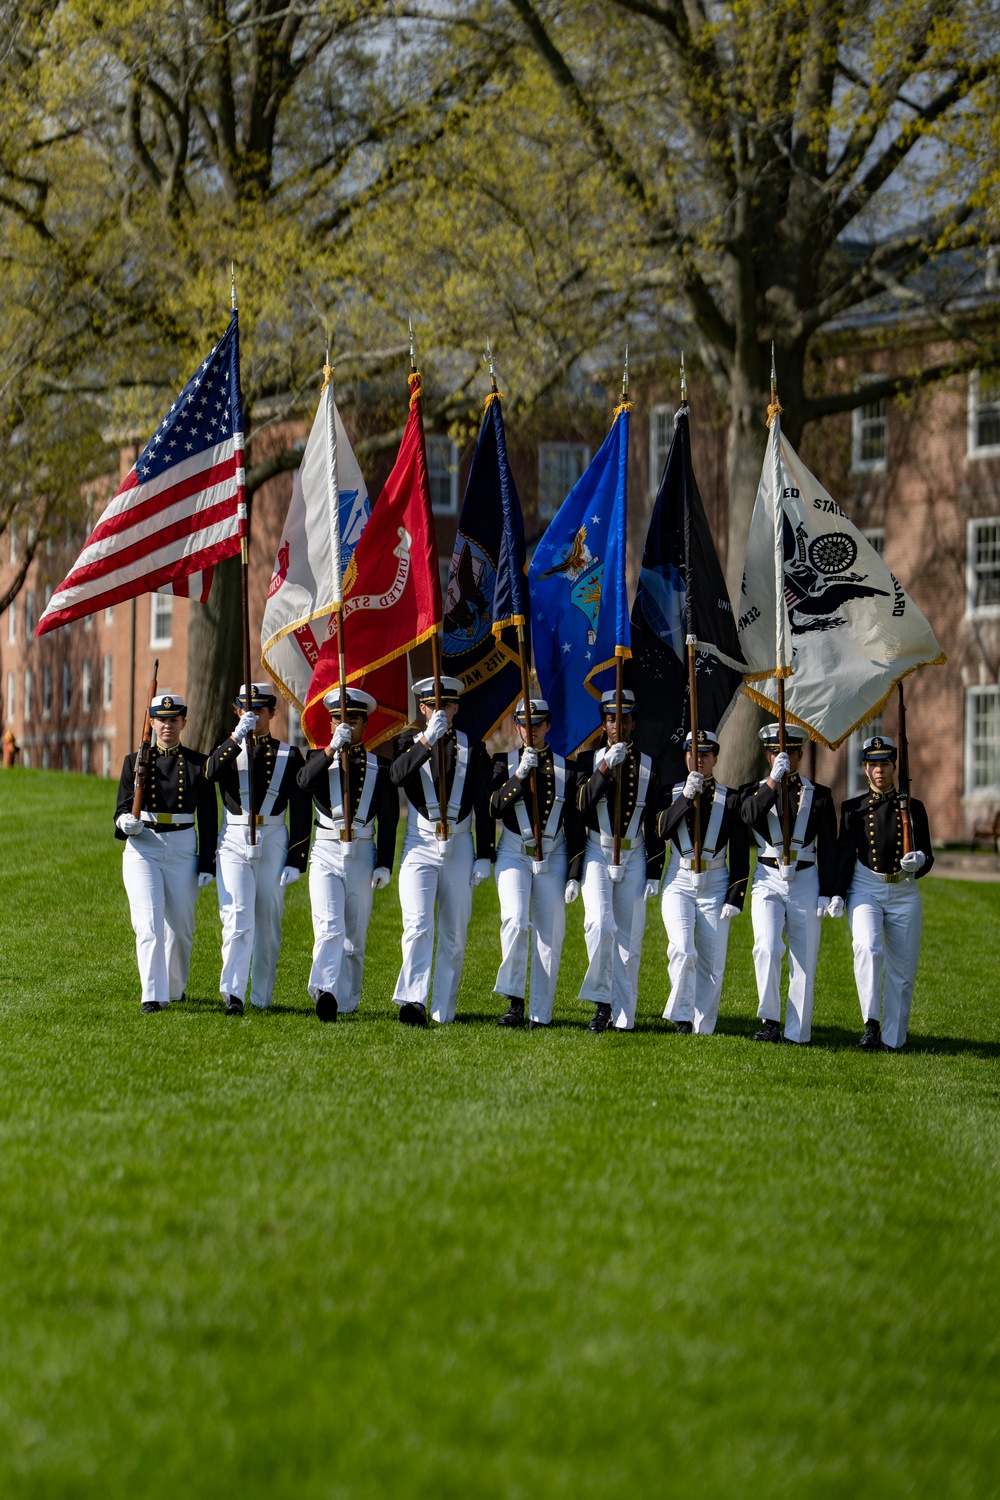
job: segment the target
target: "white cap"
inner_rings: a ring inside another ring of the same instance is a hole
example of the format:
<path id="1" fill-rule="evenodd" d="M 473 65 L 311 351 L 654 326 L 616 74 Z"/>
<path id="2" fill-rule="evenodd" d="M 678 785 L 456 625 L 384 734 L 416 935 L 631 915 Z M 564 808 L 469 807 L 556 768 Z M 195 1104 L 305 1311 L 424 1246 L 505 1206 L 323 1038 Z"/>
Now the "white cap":
<path id="1" fill-rule="evenodd" d="M 355 687 L 348 687 L 346 691 L 347 713 L 363 713 L 369 716 L 377 707 L 377 700 L 369 694 Z M 323 696 L 323 704 L 331 714 L 339 714 L 341 696 L 339 688 L 335 688 Z"/>
<path id="2" fill-rule="evenodd" d="M 440 679 L 441 699 L 442 703 L 452 703 L 457 702 L 459 696 L 464 690 L 464 684 L 457 678 L 442 675 Z M 413 692 L 418 701 L 424 703 L 433 703 L 435 698 L 435 680 L 432 676 L 413 683 Z"/>

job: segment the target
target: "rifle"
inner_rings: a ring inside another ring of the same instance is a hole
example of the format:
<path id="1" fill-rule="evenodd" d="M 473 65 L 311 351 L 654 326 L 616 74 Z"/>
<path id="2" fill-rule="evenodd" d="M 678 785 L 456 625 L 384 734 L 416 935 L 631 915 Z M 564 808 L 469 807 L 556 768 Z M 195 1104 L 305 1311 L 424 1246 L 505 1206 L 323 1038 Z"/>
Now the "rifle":
<path id="1" fill-rule="evenodd" d="M 898 685 L 899 719 L 899 791 L 898 796 L 899 808 L 902 820 L 902 841 L 904 854 L 913 852 L 913 838 L 912 819 L 909 801 L 910 781 L 904 698 L 902 680 Z"/>
<path id="2" fill-rule="evenodd" d="M 134 771 L 134 789 L 132 805 L 132 817 L 140 818 L 145 786 L 150 761 L 152 732 L 150 710 L 153 699 L 156 695 L 157 688 L 158 658 L 154 662 L 153 673 L 148 695 L 141 741 L 136 760 Z"/>

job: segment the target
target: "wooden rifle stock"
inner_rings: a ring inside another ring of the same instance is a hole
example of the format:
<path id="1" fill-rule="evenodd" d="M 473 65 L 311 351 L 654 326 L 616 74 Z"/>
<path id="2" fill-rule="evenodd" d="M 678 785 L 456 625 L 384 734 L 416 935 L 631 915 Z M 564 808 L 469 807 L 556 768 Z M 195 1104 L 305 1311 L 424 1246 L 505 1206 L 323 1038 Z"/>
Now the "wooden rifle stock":
<path id="1" fill-rule="evenodd" d="M 898 798 L 900 814 L 902 819 L 902 838 L 903 854 L 913 852 L 913 838 L 912 819 L 909 801 L 910 783 L 904 695 L 901 681 L 898 686 L 899 720 L 899 789 Z"/>
<path id="2" fill-rule="evenodd" d="M 134 790 L 132 804 L 132 816 L 136 818 L 140 817 L 151 755 L 152 730 L 150 713 L 151 705 L 157 691 L 158 658 L 154 662 L 153 673 L 148 695 L 141 740 L 135 765 L 134 776 Z"/>

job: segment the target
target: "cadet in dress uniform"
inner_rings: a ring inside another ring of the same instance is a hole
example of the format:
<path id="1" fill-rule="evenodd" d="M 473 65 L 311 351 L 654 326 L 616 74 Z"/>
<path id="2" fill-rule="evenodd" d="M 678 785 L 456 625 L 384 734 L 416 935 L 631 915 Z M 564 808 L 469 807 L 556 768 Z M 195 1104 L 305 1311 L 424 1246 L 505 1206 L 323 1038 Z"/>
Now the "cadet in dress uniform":
<path id="1" fill-rule="evenodd" d="M 497 1023 L 508 1028 L 524 1026 L 529 944 L 532 949 L 529 1014 L 531 1028 L 550 1025 L 565 929 L 565 895 L 568 879 L 579 882 L 583 861 L 583 826 L 576 804 L 575 762 L 557 755 L 546 742 L 552 719 L 545 699 L 531 698 L 530 707 L 533 748 L 528 747 L 524 699 L 518 703 L 514 718 L 524 744 L 523 750 L 494 755 L 489 812 L 503 823 L 494 870 L 500 903 L 502 960 L 494 990 L 509 999 L 509 1008 Z M 530 777 L 534 771 L 542 847 L 536 849 Z"/>
<path id="2" fill-rule="evenodd" d="M 837 898 L 842 911 L 845 896 L 853 940 L 855 975 L 865 1030 L 859 1044 L 864 1050 L 899 1050 L 906 1040 L 921 938 L 922 902 L 916 881 L 930 870 L 933 860 L 927 815 L 923 803 L 909 798 L 914 849 L 903 853 L 903 817 L 895 781 L 897 751 L 892 740 L 883 735 L 866 739 L 862 754 L 870 791 L 843 802 L 838 847 Z"/>
<path id="3" fill-rule="evenodd" d="M 645 901 L 658 896 L 665 847 L 656 827 L 660 805 L 660 779 L 649 757 L 638 753 L 632 743 L 636 706 L 633 693 L 623 692 L 622 740 L 615 742 L 615 691 L 603 693 L 601 707 L 606 743 L 594 752 L 583 752 L 578 758 L 578 805 L 587 828 L 582 884 L 585 915 L 584 929 L 589 963 L 578 997 L 593 1002 L 597 1009 L 588 1029 L 600 1033 L 612 1026 L 626 1031 L 634 1028 L 639 968 L 645 925 Z M 621 865 L 613 865 L 617 769 L 622 766 Z M 575 882 L 569 882 L 567 901 L 575 899 Z"/>
<path id="4" fill-rule="evenodd" d="M 758 1015 L 764 1027 L 754 1035 L 757 1041 L 782 1042 L 780 982 L 785 943 L 788 949 L 789 981 L 784 1042 L 809 1045 L 822 916 L 833 914 L 829 907 L 835 892 L 836 854 L 836 818 L 830 789 L 802 778 L 798 769 L 806 734 L 799 726 L 786 726 L 787 752 L 780 752 L 779 725 L 771 724 L 759 731 L 770 767 L 768 779 L 742 788 L 741 816 L 749 826 L 759 854 L 751 890 L 751 908 L 754 936 L 753 956 L 759 999 Z M 782 782 L 789 800 L 791 833 L 789 866 L 783 866 L 782 828 L 777 796 Z"/>
<path id="5" fill-rule="evenodd" d="M 403 1024 L 426 1025 L 429 994 L 432 1018 L 439 1023 L 453 1022 L 472 902 L 472 889 L 489 875 L 493 850 L 494 826 L 487 807 L 492 762 L 484 745 L 451 728 L 463 686 L 457 678 L 440 677 L 442 709 L 434 710 L 434 678 L 425 679 L 412 685 L 425 726 L 421 734 L 400 736 L 389 774 L 394 786 L 403 788 L 410 806 L 399 874 L 399 892 L 403 918 L 402 965 L 393 996 Z M 437 743 L 444 741 L 446 810 L 439 809 Z M 437 949 L 431 994 L 431 964 L 434 942 L 435 901 L 438 920 Z M 474 815 L 476 823 L 476 854 L 471 830 Z"/>
<path id="6" fill-rule="evenodd" d="M 286 885 L 297 881 L 307 861 L 312 814 L 308 797 L 299 789 L 296 777 L 304 762 L 298 749 L 270 736 L 270 715 L 277 702 L 271 683 L 256 683 L 242 686 L 234 707 L 239 719 L 231 736 L 214 749 L 207 761 L 206 775 L 219 784 L 224 803 L 224 821 L 218 848 L 217 879 L 222 931 L 222 969 L 220 984 L 227 1015 L 242 1016 L 252 964 L 251 1002 L 260 1009 L 272 1004 Z M 253 769 L 257 843 L 250 844 L 248 751 L 245 743 L 252 734 L 254 742 Z"/>
<path id="7" fill-rule="evenodd" d="M 323 701 L 331 716 L 332 739 L 328 748 L 312 750 L 297 778 L 299 787 L 313 797 L 316 829 L 309 869 L 309 886 L 314 936 L 313 957 L 308 989 L 321 1022 L 334 1022 L 338 1015 L 356 1010 L 361 996 L 367 933 L 374 891 L 388 885 L 394 858 L 399 809 L 398 793 L 389 780 L 388 765 L 366 751 L 362 739 L 369 715 L 377 706 L 375 698 L 357 688 L 347 688 L 347 723 L 340 723 L 340 689 L 325 694 Z M 346 815 L 341 751 L 348 747 L 348 784 L 351 839 L 346 838 Z"/>
<path id="8" fill-rule="evenodd" d="M 206 756 L 181 744 L 187 708 L 180 696 L 167 691 L 153 698 L 149 712 L 154 733 L 139 819 L 132 816 L 137 753 L 124 758 L 116 806 L 116 837 L 124 840 L 123 879 L 129 900 L 141 985 L 141 1010 L 147 1014 L 167 1009 L 168 1002 L 183 997 L 189 972 L 197 890 L 214 879 L 218 816 L 215 789 L 205 779 Z"/>
<path id="9" fill-rule="evenodd" d="M 713 774 L 720 747 L 716 734 L 699 728 L 697 762 L 693 753 L 691 733 L 684 740 L 688 778 L 674 787 L 672 805 L 659 816 L 659 833 L 675 846 L 662 896 L 662 915 L 668 938 L 668 968 L 671 990 L 663 1015 L 682 1033 L 712 1034 L 715 1028 L 722 989 L 731 919 L 743 910 L 749 875 L 749 834 L 741 816 L 741 793 L 715 781 Z M 701 870 L 694 872 L 694 797 L 701 792 Z"/>

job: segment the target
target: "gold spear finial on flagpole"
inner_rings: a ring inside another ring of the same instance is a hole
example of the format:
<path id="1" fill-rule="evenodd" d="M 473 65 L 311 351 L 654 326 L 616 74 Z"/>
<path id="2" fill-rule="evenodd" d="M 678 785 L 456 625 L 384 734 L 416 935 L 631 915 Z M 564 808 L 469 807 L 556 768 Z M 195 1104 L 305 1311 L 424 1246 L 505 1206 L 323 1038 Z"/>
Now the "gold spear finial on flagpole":
<path id="1" fill-rule="evenodd" d="M 626 402 L 628 398 L 629 374 L 628 351 L 628 344 L 626 340 L 625 349 L 625 355 L 622 382 L 622 401 Z"/>
<path id="2" fill-rule="evenodd" d="M 415 345 L 412 321 L 412 317 L 408 317 L 409 341 L 410 364 L 411 372 L 416 372 Z"/>
<path id="3" fill-rule="evenodd" d="M 231 309 L 234 313 L 238 310 L 237 303 L 235 272 L 235 260 L 231 261 Z"/>
<path id="4" fill-rule="evenodd" d="M 499 391 L 493 354 L 491 340 L 488 334 L 486 342 L 486 352 L 483 358 L 488 367 L 490 376 L 490 391 L 487 396 L 484 407 L 484 411 L 488 408 L 493 400 L 502 400 L 502 396 Z"/>
<path id="5" fill-rule="evenodd" d="M 777 395 L 777 388 L 774 340 L 771 344 L 770 393 L 770 403 L 767 410 L 767 427 L 771 427 L 775 417 L 780 415 L 783 410 Z"/>
<path id="6" fill-rule="evenodd" d="M 325 352 L 323 370 L 323 384 L 321 388 L 321 395 L 325 390 L 333 378 L 335 372 L 330 360 L 330 339 L 327 332 L 325 344 Z"/>
<path id="7" fill-rule="evenodd" d="M 682 349 L 680 357 L 680 383 L 681 403 L 682 407 L 687 405 L 687 382 L 685 364 L 685 354 Z"/>

